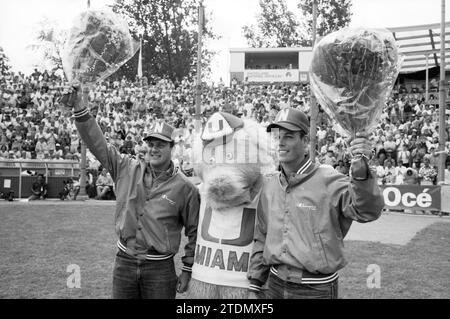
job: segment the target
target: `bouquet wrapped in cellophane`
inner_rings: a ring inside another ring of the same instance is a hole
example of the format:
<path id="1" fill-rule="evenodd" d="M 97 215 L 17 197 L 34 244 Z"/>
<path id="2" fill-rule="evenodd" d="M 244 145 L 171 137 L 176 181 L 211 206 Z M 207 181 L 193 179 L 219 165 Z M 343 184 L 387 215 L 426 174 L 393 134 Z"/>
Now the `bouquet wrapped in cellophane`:
<path id="1" fill-rule="evenodd" d="M 402 60 L 398 52 L 398 48 L 392 33 L 384 29 L 371 29 L 357 28 L 355 29 L 344 29 L 329 34 L 320 40 L 314 47 L 310 73 L 311 88 L 318 101 L 330 118 L 336 121 L 339 133 L 354 138 L 357 132 L 365 132 L 370 133 L 376 125 L 387 99 L 390 94 L 399 72 Z"/>
<path id="2" fill-rule="evenodd" d="M 88 10 L 77 16 L 74 21 L 68 38 L 65 43 L 62 55 L 62 61 L 64 72 L 68 81 L 77 84 L 88 87 L 102 81 L 115 72 L 134 55 L 139 47 L 138 43 L 132 39 L 129 30 L 128 25 L 122 18 L 110 11 L 92 10 Z M 64 94 L 60 100 L 63 105 L 69 107 L 73 107 L 74 94 Z"/>

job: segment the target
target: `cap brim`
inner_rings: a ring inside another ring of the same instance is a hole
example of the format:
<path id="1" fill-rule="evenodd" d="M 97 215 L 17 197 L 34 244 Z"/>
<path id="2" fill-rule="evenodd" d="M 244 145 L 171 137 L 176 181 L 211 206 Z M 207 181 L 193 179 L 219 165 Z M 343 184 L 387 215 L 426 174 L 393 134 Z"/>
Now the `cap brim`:
<path id="1" fill-rule="evenodd" d="M 152 139 L 157 139 L 162 140 L 168 142 L 172 142 L 173 140 L 163 135 L 157 133 L 153 133 L 142 139 L 145 141 Z"/>
<path id="2" fill-rule="evenodd" d="M 304 129 L 296 125 L 292 124 L 288 122 L 280 122 L 278 123 L 273 123 L 268 126 L 266 130 L 268 132 L 269 132 L 273 129 L 271 128 L 282 128 L 286 129 L 290 131 L 303 131 L 307 132 Z"/>

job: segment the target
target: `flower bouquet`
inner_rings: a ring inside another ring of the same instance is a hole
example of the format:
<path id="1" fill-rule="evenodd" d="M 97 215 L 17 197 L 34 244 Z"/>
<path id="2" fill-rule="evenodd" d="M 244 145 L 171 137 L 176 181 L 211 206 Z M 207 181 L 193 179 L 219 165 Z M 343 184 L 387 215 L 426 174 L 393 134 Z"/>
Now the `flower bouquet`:
<path id="1" fill-rule="evenodd" d="M 354 140 L 357 132 L 366 133 L 371 133 L 380 117 L 383 109 L 392 89 L 399 72 L 402 60 L 392 33 L 384 29 L 371 29 L 358 28 L 354 29 L 344 29 L 329 34 L 323 38 L 315 45 L 310 70 L 311 88 L 318 101 L 330 118 L 335 121 L 337 132 Z M 367 160 L 359 153 L 352 161 L 352 167 L 368 166 Z M 357 178 L 363 180 L 368 176 L 368 170 L 355 170 L 365 173 Z"/>
<path id="2" fill-rule="evenodd" d="M 76 17 L 70 31 L 69 37 L 65 43 L 62 55 L 62 61 L 64 72 L 68 81 L 73 82 L 77 82 L 84 86 L 91 86 L 98 82 L 102 81 L 115 72 L 134 55 L 139 47 L 136 42 L 131 37 L 127 23 L 113 12 L 96 10 L 89 10 L 82 13 Z M 60 101 L 67 106 L 71 107 L 69 95 L 64 95 Z"/>
<path id="3" fill-rule="evenodd" d="M 323 38 L 315 45 L 310 70 L 311 87 L 318 101 L 325 111 L 337 124 L 339 132 L 345 136 L 354 137 L 357 132 L 370 132 L 376 125 L 386 101 L 391 92 L 392 88 L 399 73 L 402 59 L 399 55 L 397 46 L 394 37 L 387 29 L 368 29 L 358 28 L 356 29 L 344 29 L 331 33 Z"/>

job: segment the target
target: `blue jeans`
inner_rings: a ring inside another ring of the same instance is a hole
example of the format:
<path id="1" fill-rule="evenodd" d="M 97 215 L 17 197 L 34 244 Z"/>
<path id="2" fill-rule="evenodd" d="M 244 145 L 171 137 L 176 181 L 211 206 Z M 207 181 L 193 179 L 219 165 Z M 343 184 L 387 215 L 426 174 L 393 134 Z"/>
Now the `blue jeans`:
<path id="1" fill-rule="evenodd" d="M 173 258 L 159 261 L 147 260 L 140 260 L 127 255 L 120 250 L 116 256 L 113 274 L 113 299 L 175 299 L 177 279 Z"/>
<path id="2" fill-rule="evenodd" d="M 338 299 L 338 278 L 329 283 L 319 284 L 302 284 L 284 281 L 275 275 L 270 273 L 267 284 L 267 289 L 264 294 L 264 298 L 271 299 Z"/>

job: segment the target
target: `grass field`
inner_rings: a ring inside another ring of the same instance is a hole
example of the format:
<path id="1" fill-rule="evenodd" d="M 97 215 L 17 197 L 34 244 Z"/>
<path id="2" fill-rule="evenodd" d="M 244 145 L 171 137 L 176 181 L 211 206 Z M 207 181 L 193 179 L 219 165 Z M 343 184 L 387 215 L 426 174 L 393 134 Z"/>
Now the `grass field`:
<path id="1" fill-rule="evenodd" d="M 113 220 L 114 206 L 102 204 L 57 203 L 50 204 L 6 203 L 1 202 L 0 207 L 0 240 L 1 244 L 0 265 L 0 298 L 111 298 L 111 288 L 113 263 L 116 250 Z M 436 223 L 422 230 L 407 246 L 381 244 L 372 242 L 346 241 L 346 254 L 349 264 L 340 273 L 340 298 L 450 298 L 450 276 L 447 271 L 450 264 L 450 223 Z M 367 278 L 372 274 L 367 272 L 367 266 L 374 263 L 379 266 L 381 277 L 380 288 L 369 289 L 366 284 Z M 67 288 L 67 280 L 71 273 L 67 272 L 67 267 L 72 264 L 79 265 L 81 273 L 81 288 Z M 175 259 L 179 266 L 179 254 Z M 185 298 L 186 294 L 177 297 Z"/>

